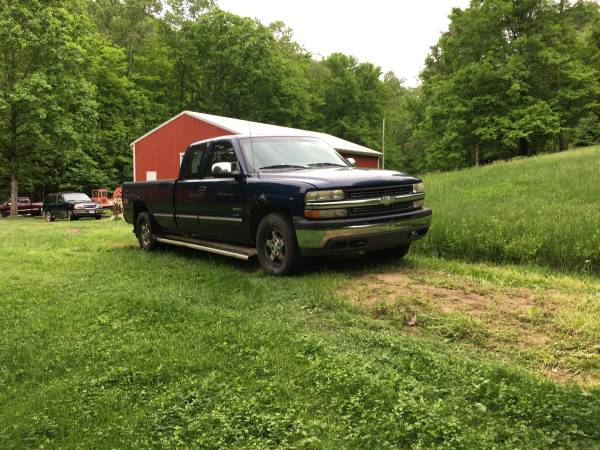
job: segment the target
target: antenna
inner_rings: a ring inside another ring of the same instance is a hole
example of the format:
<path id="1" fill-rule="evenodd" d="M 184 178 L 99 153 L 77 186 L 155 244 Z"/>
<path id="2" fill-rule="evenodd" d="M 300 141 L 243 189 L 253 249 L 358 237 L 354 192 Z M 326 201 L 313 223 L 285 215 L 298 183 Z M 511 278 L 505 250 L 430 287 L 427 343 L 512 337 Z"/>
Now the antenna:
<path id="1" fill-rule="evenodd" d="M 251 149 L 252 165 L 254 171 L 256 171 L 255 163 L 254 158 L 253 141 L 252 136 L 251 125 L 251 121 L 248 121 L 249 135 Z"/>
<path id="2" fill-rule="evenodd" d="M 382 169 L 385 169 L 385 116 L 383 117 L 382 126 Z"/>

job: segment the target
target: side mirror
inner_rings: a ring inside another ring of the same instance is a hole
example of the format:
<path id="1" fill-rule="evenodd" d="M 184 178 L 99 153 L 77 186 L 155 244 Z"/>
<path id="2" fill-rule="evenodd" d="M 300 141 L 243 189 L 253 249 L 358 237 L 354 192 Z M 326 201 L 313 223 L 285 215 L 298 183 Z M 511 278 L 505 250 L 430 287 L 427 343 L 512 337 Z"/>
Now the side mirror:
<path id="1" fill-rule="evenodd" d="M 355 159 L 351 157 L 347 158 L 346 157 L 346 161 L 353 167 L 356 167 L 357 163 Z"/>
<path id="2" fill-rule="evenodd" d="M 232 177 L 236 177 L 240 175 L 239 167 L 237 162 L 219 162 L 213 164 L 211 168 L 211 173 L 213 177 L 219 178 Z"/>

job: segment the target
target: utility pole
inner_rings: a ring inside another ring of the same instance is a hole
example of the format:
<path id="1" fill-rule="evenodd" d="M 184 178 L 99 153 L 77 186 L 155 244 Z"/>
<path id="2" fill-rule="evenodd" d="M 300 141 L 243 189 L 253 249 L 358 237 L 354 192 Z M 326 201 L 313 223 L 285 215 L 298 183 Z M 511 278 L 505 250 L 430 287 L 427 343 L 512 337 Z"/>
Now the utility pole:
<path id="1" fill-rule="evenodd" d="M 382 126 L 382 169 L 385 169 L 385 117 L 383 117 Z"/>

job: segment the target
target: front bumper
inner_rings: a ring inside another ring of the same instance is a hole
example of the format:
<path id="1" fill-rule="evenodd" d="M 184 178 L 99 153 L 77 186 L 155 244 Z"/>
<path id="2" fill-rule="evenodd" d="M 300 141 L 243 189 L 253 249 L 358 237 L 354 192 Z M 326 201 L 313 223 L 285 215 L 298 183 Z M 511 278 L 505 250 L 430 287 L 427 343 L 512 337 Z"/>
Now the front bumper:
<path id="1" fill-rule="evenodd" d="M 294 217 L 294 223 L 298 245 L 303 255 L 331 255 L 349 253 L 357 253 L 395 247 L 423 237 L 427 232 L 431 222 L 431 208 L 422 208 L 417 210 L 398 214 L 375 217 L 351 219 L 329 220 L 311 220 L 300 217 Z"/>
<path id="2" fill-rule="evenodd" d="M 81 217 L 99 215 L 103 214 L 103 209 L 101 208 L 97 208 L 93 209 L 89 208 L 90 209 L 87 208 L 83 209 L 73 209 L 72 212 L 75 216 Z"/>

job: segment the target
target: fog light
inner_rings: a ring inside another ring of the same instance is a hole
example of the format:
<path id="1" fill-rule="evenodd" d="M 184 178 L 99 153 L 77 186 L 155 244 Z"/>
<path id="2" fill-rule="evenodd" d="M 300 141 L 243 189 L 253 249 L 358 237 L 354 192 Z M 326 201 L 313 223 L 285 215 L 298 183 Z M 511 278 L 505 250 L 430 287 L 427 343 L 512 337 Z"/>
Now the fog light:
<path id="1" fill-rule="evenodd" d="M 346 209 L 329 209 L 325 210 L 304 210 L 304 214 L 306 218 L 315 219 L 324 219 L 335 218 L 346 217 L 348 214 Z"/>
<path id="2" fill-rule="evenodd" d="M 423 208 L 424 206 L 424 200 L 416 200 L 418 201 L 413 201 L 413 208 Z"/>

